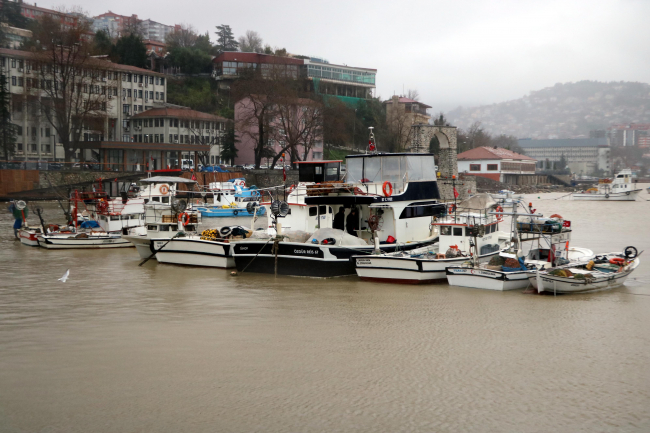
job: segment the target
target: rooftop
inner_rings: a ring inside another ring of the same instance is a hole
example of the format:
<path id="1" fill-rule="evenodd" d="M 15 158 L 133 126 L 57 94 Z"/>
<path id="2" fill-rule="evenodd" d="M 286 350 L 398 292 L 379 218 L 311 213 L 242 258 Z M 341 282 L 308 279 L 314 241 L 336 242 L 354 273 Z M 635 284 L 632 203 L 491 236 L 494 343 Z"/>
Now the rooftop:
<path id="1" fill-rule="evenodd" d="M 225 122 L 229 120 L 220 116 L 193 110 L 188 108 L 168 107 L 163 107 L 161 108 L 155 108 L 141 112 L 131 117 L 134 118 L 146 118 L 153 117 L 174 118 L 178 118 L 194 120 L 216 121 Z"/>
<path id="2" fill-rule="evenodd" d="M 417 104 L 423 107 L 429 108 L 433 108 L 432 107 L 419 101 L 404 97 L 399 97 L 398 101 L 399 103 L 408 104 Z M 394 100 L 390 99 L 386 101 L 385 100 L 384 104 L 388 104 L 391 103 L 391 105 L 393 101 Z"/>
<path id="3" fill-rule="evenodd" d="M 536 161 L 535 159 L 524 155 L 522 155 L 504 148 L 492 147 L 485 147 L 485 146 L 468 150 L 468 151 L 458 154 L 457 159 L 460 160 L 503 160 L 507 159 L 511 160 L 530 161 Z"/>
<path id="4" fill-rule="evenodd" d="M 519 146 L 524 149 L 531 148 L 546 148 L 569 147 L 594 147 L 605 146 L 608 144 L 606 138 L 586 138 L 582 139 L 546 139 L 542 140 L 522 139 L 518 140 Z"/>

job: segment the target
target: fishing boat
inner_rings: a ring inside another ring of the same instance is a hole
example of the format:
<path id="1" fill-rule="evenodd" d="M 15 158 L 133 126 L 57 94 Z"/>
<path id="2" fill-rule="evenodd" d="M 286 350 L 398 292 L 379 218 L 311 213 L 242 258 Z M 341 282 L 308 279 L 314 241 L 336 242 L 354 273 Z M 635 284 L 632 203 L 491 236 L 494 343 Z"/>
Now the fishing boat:
<path id="1" fill-rule="evenodd" d="M 642 189 L 637 187 L 633 180 L 631 169 L 625 169 L 617 173 L 614 179 L 600 179 L 597 188 L 591 188 L 585 191 L 571 194 L 574 200 L 626 201 L 635 201 L 638 195 Z"/>
<path id="2" fill-rule="evenodd" d="M 525 215 L 518 214 L 516 208 L 512 215 L 512 238 L 516 240 L 515 244 L 508 250 L 499 252 L 498 258 L 493 259 L 487 263 L 477 263 L 474 259 L 460 266 L 447 267 L 446 271 L 448 283 L 453 286 L 503 291 L 507 290 L 524 289 L 529 286 L 529 273 L 536 269 L 542 269 L 560 264 L 565 264 L 593 256 L 593 252 L 585 248 L 571 248 L 569 245 L 572 231 L 571 222 L 556 214 L 549 218 L 543 218 L 543 215 L 535 214 L 531 203 Z"/>
<path id="3" fill-rule="evenodd" d="M 597 255 L 588 261 L 584 260 L 552 268 L 529 273 L 529 280 L 531 284 L 538 292 L 561 293 L 580 293 L 604 290 L 621 286 L 629 276 L 639 265 L 639 255 L 635 247 L 627 247 L 624 251 Z"/>
<path id="4" fill-rule="evenodd" d="M 238 178 L 225 182 L 214 182 L 210 183 L 207 193 L 208 197 L 212 196 L 212 203 L 195 206 L 197 211 L 201 212 L 202 217 L 229 217 L 248 216 L 251 214 L 247 210 L 248 203 L 255 203 L 259 205 L 262 196 L 255 186 L 245 187 L 245 178 Z M 264 215 L 265 211 L 265 207 L 260 207 L 257 211 L 258 216 Z"/>
<path id="5" fill-rule="evenodd" d="M 491 210 L 503 211 L 488 194 L 478 194 L 461 202 L 458 206 L 450 203 L 447 216 L 435 218 L 431 225 L 439 238 L 438 242 L 428 247 L 406 251 L 353 256 L 357 275 L 364 280 L 396 283 L 415 284 L 446 281 L 446 267 L 459 265 L 467 261 L 474 250 L 472 227 L 481 227 L 481 234 L 477 238 L 478 262 L 486 262 L 510 244 L 510 233 L 500 229 L 499 224 L 504 224 L 502 214 L 488 214 Z"/>
<path id="6" fill-rule="evenodd" d="M 335 215 L 342 209 L 345 215 L 346 233 L 339 227 L 318 229 L 303 242 L 285 240 L 281 221 L 288 215 L 290 208 L 286 202 L 275 197 L 271 204 L 272 224 L 276 227 L 277 237 L 266 240 L 250 239 L 233 242 L 233 254 L 238 271 L 269 273 L 280 275 L 311 277 L 332 277 L 356 274 L 354 261 L 350 260 L 353 255 L 372 254 L 376 247 L 387 253 L 414 250 L 429 246 L 439 241 L 431 229 L 432 218 L 446 214 L 446 205 L 439 202 L 440 196 L 436 179 L 434 157 L 430 154 L 410 154 L 404 153 L 384 154 L 373 152 L 364 154 L 351 155 L 346 158 L 347 168 L 346 180 L 325 181 L 307 185 L 306 189 L 305 206 L 314 208 L 315 216 L 324 216 Z"/>
<path id="7" fill-rule="evenodd" d="M 190 234 L 196 233 L 197 227 L 201 219 L 200 212 L 188 208 L 188 202 L 202 196 L 196 181 L 180 177 L 166 176 L 155 176 L 140 180 L 143 186 L 138 194 L 143 200 L 144 218 L 144 225 L 130 229 L 123 237 L 135 246 L 141 258 L 145 259 L 151 258 L 155 251 L 153 247 L 152 238 L 171 238 L 179 233 Z"/>
<path id="8" fill-rule="evenodd" d="M 508 198 L 512 198 L 514 196 L 515 192 L 510 190 L 501 190 L 496 193 L 490 193 L 491 197 L 495 200 L 500 200 Z"/>

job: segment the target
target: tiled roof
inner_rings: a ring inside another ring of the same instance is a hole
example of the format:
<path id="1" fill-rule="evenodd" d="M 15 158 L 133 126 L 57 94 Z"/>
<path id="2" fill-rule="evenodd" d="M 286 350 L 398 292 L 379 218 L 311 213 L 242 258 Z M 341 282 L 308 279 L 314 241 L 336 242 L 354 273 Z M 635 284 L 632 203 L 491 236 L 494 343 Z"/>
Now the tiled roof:
<path id="1" fill-rule="evenodd" d="M 150 70 L 127 65 L 120 64 L 94 57 L 90 59 L 98 63 L 94 64 L 88 64 L 88 66 L 96 67 L 101 69 L 123 71 L 152 75 L 163 76 L 165 75 Z M 33 59 L 37 56 L 32 52 L 10 49 L 4 48 L 0 48 L 0 55 L 11 57 L 27 59 Z"/>
<path id="2" fill-rule="evenodd" d="M 472 149 L 457 155 L 457 160 L 501 160 L 506 159 L 526 161 L 535 161 L 535 159 L 524 155 L 522 155 L 504 148 L 492 147 L 484 147 L 486 146 Z"/>
<path id="3" fill-rule="evenodd" d="M 403 97 L 399 97 L 399 98 L 398 102 L 406 104 L 407 103 L 416 103 L 419 105 L 424 106 L 422 107 L 433 108 L 419 101 L 414 100 L 409 98 Z M 392 103 L 393 101 L 394 100 L 390 99 L 384 102 L 385 103 Z"/>
<path id="4" fill-rule="evenodd" d="M 178 118 L 194 120 L 216 121 L 221 122 L 226 122 L 229 120 L 221 116 L 200 112 L 186 108 L 164 107 L 162 108 L 154 108 L 134 115 L 133 118 L 165 117 L 170 118 Z"/>

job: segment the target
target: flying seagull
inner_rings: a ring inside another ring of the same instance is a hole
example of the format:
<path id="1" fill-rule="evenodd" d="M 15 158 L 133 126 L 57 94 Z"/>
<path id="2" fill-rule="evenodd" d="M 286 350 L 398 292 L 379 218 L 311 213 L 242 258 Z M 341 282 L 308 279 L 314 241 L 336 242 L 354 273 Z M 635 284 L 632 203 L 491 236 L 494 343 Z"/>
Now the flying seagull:
<path id="1" fill-rule="evenodd" d="M 70 272 L 68 268 L 64 275 L 60 278 L 58 280 L 63 282 L 64 284 L 68 279 Z"/>

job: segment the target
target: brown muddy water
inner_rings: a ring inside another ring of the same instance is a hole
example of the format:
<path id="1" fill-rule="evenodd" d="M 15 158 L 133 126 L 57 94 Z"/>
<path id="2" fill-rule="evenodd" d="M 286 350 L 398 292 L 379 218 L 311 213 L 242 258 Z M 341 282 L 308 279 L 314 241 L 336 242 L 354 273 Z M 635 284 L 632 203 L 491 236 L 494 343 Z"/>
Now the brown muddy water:
<path id="1" fill-rule="evenodd" d="M 518 291 L 499 293 L 438 285 L 408 286 L 362 282 L 353 277 L 331 280 L 303 279 L 246 274 L 232 277 L 229 270 L 158 265 L 154 260 L 139 268 L 136 249 L 61 251 L 26 247 L 13 239 L 9 212 L 0 213 L 0 432 L 336 432 L 646 432 L 650 430 L 650 256 L 641 256 L 641 265 L 622 288 L 593 294 L 554 296 L 525 295 Z M 563 193 L 527 196 L 544 215 L 558 213 L 573 221 L 573 245 L 591 248 L 597 252 L 620 251 L 627 245 L 650 250 L 650 196 L 644 191 L 637 203 L 552 201 Z M 47 216 L 54 221 L 62 218 L 54 203 L 47 203 Z M 57 281 L 69 267 L 71 276 L 66 284 Z"/>

